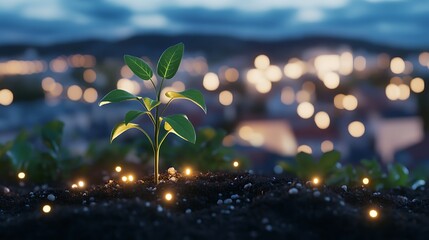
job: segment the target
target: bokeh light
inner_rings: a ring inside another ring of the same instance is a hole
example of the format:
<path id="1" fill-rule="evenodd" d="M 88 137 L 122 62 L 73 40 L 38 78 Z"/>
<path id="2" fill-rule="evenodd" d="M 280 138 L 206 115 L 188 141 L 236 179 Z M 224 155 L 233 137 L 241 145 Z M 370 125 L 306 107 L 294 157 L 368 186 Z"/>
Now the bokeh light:
<path id="1" fill-rule="evenodd" d="M 355 137 L 356 138 L 363 136 L 365 132 L 365 127 L 363 123 L 359 121 L 353 121 L 355 122 L 351 122 L 348 126 L 348 130 L 351 136 Z"/>
<path id="2" fill-rule="evenodd" d="M 212 73 L 214 72 L 210 72 L 206 74 L 205 75 L 203 79 L 203 85 L 205 89 L 209 91 L 213 91 L 217 90 L 220 84 L 219 79 L 217 75 L 218 74 Z"/>
<path id="3" fill-rule="evenodd" d="M 314 113 L 314 105 L 309 102 L 303 102 L 299 104 L 297 108 L 297 112 L 300 117 L 304 119 L 307 119 L 312 117 Z"/>

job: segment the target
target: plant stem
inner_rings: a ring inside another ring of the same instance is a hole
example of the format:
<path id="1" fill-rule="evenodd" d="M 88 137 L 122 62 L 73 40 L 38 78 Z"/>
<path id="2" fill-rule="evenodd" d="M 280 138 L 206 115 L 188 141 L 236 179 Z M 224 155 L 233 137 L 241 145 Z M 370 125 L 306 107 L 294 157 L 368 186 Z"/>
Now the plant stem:
<path id="1" fill-rule="evenodd" d="M 154 156 L 154 181 L 157 185 L 159 182 L 159 172 L 158 174 L 159 166 L 159 161 L 160 143 L 159 139 L 161 120 L 160 122 L 159 109 L 159 105 L 155 108 L 155 112 L 154 139 L 154 151 L 155 149 Z M 163 78 L 159 87 L 156 98 L 156 101 L 160 101 L 160 97 L 163 83 L 164 82 L 164 78 Z"/>
<path id="2" fill-rule="evenodd" d="M 157 146 L 156 146 L 154 158 L 154 180 L 155 184 L 159 184 L 159 175 L 158 171 L 159 165 L 159 156 L 160 148 Z"/>

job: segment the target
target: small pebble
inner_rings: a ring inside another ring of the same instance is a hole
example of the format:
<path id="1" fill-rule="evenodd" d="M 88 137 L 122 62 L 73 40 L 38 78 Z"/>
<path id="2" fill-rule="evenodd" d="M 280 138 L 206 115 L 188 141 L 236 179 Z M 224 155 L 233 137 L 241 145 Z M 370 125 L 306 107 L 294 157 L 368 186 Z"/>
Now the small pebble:
<path id="1" fill-rule="evenodd" d="M 197 221 L 197 224 L 201 224 L 202 222 L 202 220 L 201 219 L 197 219 L 196 223 Z"/>
<path id="2" fill-rule="evenodd" d="M 298 193 L 298 189 L 294 188 L 290 188 L 292 189 L 289 189 L 288 193 L 291 195 L 294 195 Z"/>
<path id="3" fill-rule="evenodd" d="M 269 219 L 267 218 L 263 218 L 261 221 L 262 224 L 268 224 L 269 223 Z"/>
<path id="4" fill-rule="evenodd" d="M 193 211 L 190 209 L 186 209 L 185 213 L 188 214 L 189 214 Z"/>
<path id="5" fill-rule="evenodd" d="M 223 204 L 223 200 L 219 199 L 217 202 L 218 206 L 219 205 Z"/>
<path id="6" fill-rule="evenodd" d="M 240 199 L 237 199 L 236 202 L 237 204 L 241 203 Z"/>
<path id="7" fill-rule="evenodd" d="M 321 193 L 319 191 L 315 191 L 314 193 L 313 191 L 313 196 L 316 197 L 320 197 Z"/>
<path id="8" fill-rule="evenodd" d="M 234 200 L 239 198 L 239 195 L 237 194 L 233 194 L 235 195 L 231 195 L 231 199 L 233 199 Z"/>
<path id="9" fill-rule="evenodd" d="M 167 168 L 169 169 L 167 170 L 169 175 L 175 175 L 177 171 L 176 171 L 174 167 L 169 167 L 171 168 Z"/>
<path id="10" fill-rule="evenodd" d="M 341 186 L 342 190 L 347 191 L 347 186 L 345 185 L 343 185 Z"/>
<path id="11" fill-rule="evenodd" d="M 297 188 L 301 188 L 302 186 L 302 184 L 301 183 L 297 183 L 296 186 Z"/>
<path id="12" fill-rule="evenodd" d="M 224 200 L 224 204 L 231 204 L 233 202 L 232 199 L 228 198 L 229 199 Z"/>
<path id="13" fill-rule="evenodd" d="M 83 211 L 86 212 L 90 211 L 89 210 L 89 208 L 87 207 L 83 207 Z"/>
<path id="14" fill-rule="evenodd" d="M 148 207 L 150 207 L 151 203 L 149 202 L 145 202 L 145 206 Z"/>
<path id="15" fill-rule="evenodd" d="M 339 202 L 341 206 L 345 206 L 345 202 L 343 201 L 341 201 Z"/>
<path id="16" fill-rule="evenodd" d="M 163 208 L 159 205 L 157 207 L 157 211 L 159 212 L 163 212 Z"/>
<path id="17" fill-rule="evenodd" d="M 51 201 L 55 201 L 56 197 L 52 194 L 49 194 L 47 197 L 48 200 Z"/>
<path id="18" fill-rule="evenodd" d="M 331 201 L 330 197 L 326 197 L 324 199 L 326 202 L 330 202 Z"/>
<path id="19" fill-rule="evenodd" d="M 266 225 L 266 228 L 265 226 L 266 231 L 267 231 L 271 232 L 272 230 L 272 226 L 270 225 Z"/>
<path id="20" fill-rule="evenodd" d="M 246 189 L 252 187 L 252 183 L 248 183 L 244 185 L 244 189 Z"/>
<path id="21" fill-rule="evenodd" d="M 379 192 L 375 192 L 374 191 L 373 196 L 378 196 L 382 194 Z"/>

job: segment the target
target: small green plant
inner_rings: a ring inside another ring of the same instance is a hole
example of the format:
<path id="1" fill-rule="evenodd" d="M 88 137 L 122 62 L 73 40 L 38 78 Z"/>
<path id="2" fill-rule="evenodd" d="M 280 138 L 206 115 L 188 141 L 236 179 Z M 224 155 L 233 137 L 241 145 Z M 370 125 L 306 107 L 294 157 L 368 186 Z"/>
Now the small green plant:
<path id="1" fill-rule="evenodd" d="M 153 72 L 150 66 L 143 60 L 137 57 L 126 55 L 124 57 L 125 62 L 134 74 L 145 81 L 150 81 L 155 91 L 155 100 L 147 97 L 136 96 L 126 91 L 118 89 L 112 91 L 102 98 L 99 104 L 101 106 L 111 103 L 133 100 L 138 101 L 142 106 L 144 111 L 136 110 L 132 110 L 126 113 L 124 121 L 116 125 L 111 132 L 110 140 L 111 142 L 121 134 L 130 129 L 136 129 L 142 132 L 146 137 L 150 143 L 154 154 L 154 183 L 159 184 L 159 175 L 158 171 L 159 167 L 160 150 L 163 143 L 169 133 L 173 133 L 183 139 L 192 143 L 196 142 L 196 135 L 194 127 L 186 115 L 178 114 L 167 116 L 163 116 L 170 103 L 177 99 L 183 99 L 188 100 L 194 103 L 202 109 L 206 113 L 206 107 L 203 95 L 197 90 L 191 89 L 180 92 L 169 91 L 164 94 L 170 100 L 165 104 L 161 104 L 161 92 L 163 88 L 164 81 L 174 77 L 180 65 L 184 50 L 184 44 L 180 43 L 166 49 L 162 54 L 158 61 L 157 68 L 157 74 L 161 79 L 160 84 L 156 85 L 152 78 Z M 130 122 L 143 115 L 147 115 L 153 126 L 153 134 L 151 135 L 137 124 Z"/>

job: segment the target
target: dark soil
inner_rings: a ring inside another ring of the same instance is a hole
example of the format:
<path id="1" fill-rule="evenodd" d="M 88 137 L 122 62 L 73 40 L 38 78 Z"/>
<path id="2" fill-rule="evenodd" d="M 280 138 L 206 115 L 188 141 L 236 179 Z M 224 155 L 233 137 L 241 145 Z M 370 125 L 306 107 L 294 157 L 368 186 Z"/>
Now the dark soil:
<path id="1" fill-rule="evenodd" d="M 166 181 L 155 187 L 149 178 L 132 184 L 112 182 L 105 185 L 93 186 L 85 190 L 44 189 L 33 192 L 23 192 L 22 188 L 12 188 L 9 194 L 0 193 L 0 239 L 290 239 L 429 239 L 429 190 L 423 187 L 414 190 L 402 188 L 376 192 L 364 188 L 318 187 L 283 176 L 270 177 L 250 174 L 228 173 L 209 174 L 188 178 L 180 177 L 177 182 Z M 377 208 L 380 217 L 371 220 L 367 214 L 370 208 Z M 169 203 L 164 198 L 164 194 L 168 191 L 173 192 L 174 199 Z M 43 213 L 41 209 L 44 204 L 52 205 L 52 211 L 48 214 Z M 57 198 L 53 201 L 48 200 L 49 193 Z"/>

